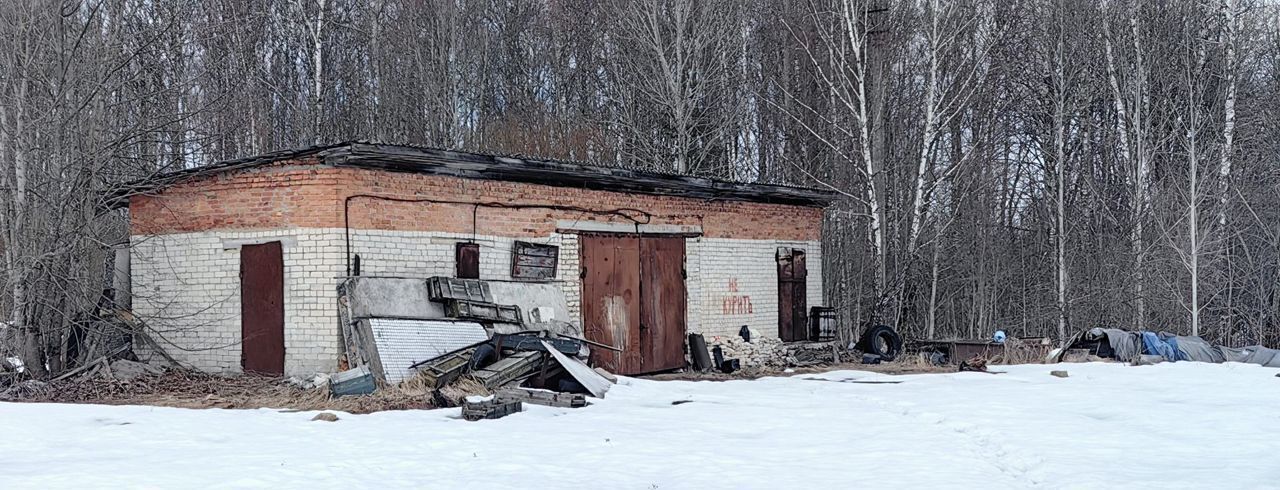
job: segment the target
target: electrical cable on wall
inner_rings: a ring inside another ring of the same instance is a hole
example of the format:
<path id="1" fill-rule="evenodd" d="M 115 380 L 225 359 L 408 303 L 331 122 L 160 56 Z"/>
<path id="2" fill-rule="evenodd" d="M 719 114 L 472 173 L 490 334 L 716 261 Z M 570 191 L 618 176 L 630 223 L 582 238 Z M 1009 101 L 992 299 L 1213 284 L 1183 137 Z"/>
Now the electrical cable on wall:
<path id="1" fill-rule="evenodd" d="M 473 244 L 477 238 L 478 228 L 477 214 L 480 207 L 487 207 L 503 209 L 545 209 L 567 211 L 606 216 L 617 216 L 632 222 L 638 231 L 640 225 L 649 223 L 652 218 L 651 214 L 642 210 L 631 208 L 620 208 L 601 210 L 586 208 L 578 206 L 538 204 L 522 204 L 435 199 L 427 198 L 403 198 L 370 194 L 356 194 L 345 197 L 344 202 L 344 227 L 346 270 L 347 277 L 352 275 L 352 260 L 350 214 L 350 205 L 352 200 L 362 198 L 393 202 L 464 205 L 473 206 L 472 239 Z M 642 219 L 635 217 L 639 215 Z"/>

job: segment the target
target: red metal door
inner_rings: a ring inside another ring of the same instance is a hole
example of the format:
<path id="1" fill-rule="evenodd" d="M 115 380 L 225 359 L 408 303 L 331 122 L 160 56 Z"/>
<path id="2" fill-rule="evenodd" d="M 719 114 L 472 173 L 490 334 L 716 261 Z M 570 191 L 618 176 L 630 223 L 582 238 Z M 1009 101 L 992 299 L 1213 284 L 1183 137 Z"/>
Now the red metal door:
<path id="1" fill-rule="evenodd" d="M 284 372 L 284 282 L 282 249 L 281 242 L 270 242 L 259 245 L 242 245 L 240 257 L 242 348 L 242 367 L 244 371 L 281 376 Z"/>
<path id="2" fill-rule="evenodd" d="M 640 241 L 641 273 L 640 277 L 641 305 L 641 315 L 639 328 L 641 353 L 641 372 L 653 372 L 679 368 L 685 365 L 684 347 L 686 327 L 686 292 L 684 278 L 685 245 L 683 237 L 643 237 Z"/>
<path id="3" fill-rule="evenodd" d="M 781 248 L 777 252 L 779 291 L 779 336 L 784 342 L 807 340 L 807 268 L 804 250 Z"/>
<path id="4" fill-rule="evenodd" d="M 580 237 L 580 247 L 582 274 L 582 287 L 581 294 L 583 327 L 587 339 L 620 348 L 623 352 L 615 352 L 605 349 L 592 349 L 592 363 L 617 374 L 633 374 L 642 372 L 639 326 L 640 322 L 640 268 L 639 237 L 618 235 L 595 235 L 585 234 Z"/>
<path id="5" fill-rule="evenodd" d="M 455 247 L 455 258 L 456 264 L 455 277 L 462 279 L 479 279 L 479 265 L 480 251 L 479 244 L 458 242 Z"/>

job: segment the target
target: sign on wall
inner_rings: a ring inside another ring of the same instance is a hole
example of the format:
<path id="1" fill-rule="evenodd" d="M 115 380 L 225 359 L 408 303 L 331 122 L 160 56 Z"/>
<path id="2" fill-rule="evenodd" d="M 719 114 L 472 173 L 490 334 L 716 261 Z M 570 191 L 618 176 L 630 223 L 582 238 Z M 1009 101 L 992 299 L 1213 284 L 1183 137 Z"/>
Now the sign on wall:
<path id="1" fill-rule="evenodd" d="M 512 268 L 511 274 L 514 279 L 537 280 L 551 280 L 555 278 L 558 259 L 559 247 L 519 241 L 515 241 L 513 245 Z"/>

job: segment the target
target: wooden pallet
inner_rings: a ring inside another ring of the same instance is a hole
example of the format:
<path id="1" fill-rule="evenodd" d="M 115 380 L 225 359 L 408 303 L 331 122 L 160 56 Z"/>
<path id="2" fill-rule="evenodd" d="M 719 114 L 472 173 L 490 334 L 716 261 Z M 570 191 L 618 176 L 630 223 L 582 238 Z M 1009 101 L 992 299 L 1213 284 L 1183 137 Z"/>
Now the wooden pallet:
<path id="1" fill-rule="evenodd" d="M 495 398 L 482 401 L 473 402 L 469 400 L 464 401 L 462 409 L 462 414 L 463 418 L 469 421 L 474 421 L 499 418 L 522 411 L 522 403 L 519 401 L 499 401 Z"/>
<path id="2" fill-rule="evenodd" d="M 472 347 L 444 355 L 415 367 L 429 388 L 438 389 L 450 384 L 466 373 L 471 359 L 477 347 Z"/>
<path id="3" fill-rule="evenodd" d="M 504 358 L 486 367 L 473 371 L 470 375 L 485 386 L 492 389 L 505 385 L 516 380 L 533 374 L 539 368 L 544 353 L 536 351 L 523 351 Z"/>
<path id="4" fill-rule="evenodd" d="M 584 407 L 588 404 L 585 395 L 572 393 L 561 393 L 542 390 L 533 390 L 521 388 L 506 388 L 499 391 L 495 396 L 495 400 L 508 402 L 515 401 L 532 404 L 564 408 L 577 408 Z"/>
<path id="5" fill-rule="evenodd" d="M 427 281 L 429 300 L 440 302 L 448 300 L 465 300 L 485 302 L 492 302 L 488 282 L 472 279 L 460 279 L 445 277 L 432 277 Z"/>
<path id="6" fill-rule="evenodd" d="M 510 305 L 498 305 L 493 303 L 478 301 L 457 299 L 445 300 L 445 308 L 448 316 L 455 318 L 518 324 L 523 323 L 521 313 L 518 306 Z"/>

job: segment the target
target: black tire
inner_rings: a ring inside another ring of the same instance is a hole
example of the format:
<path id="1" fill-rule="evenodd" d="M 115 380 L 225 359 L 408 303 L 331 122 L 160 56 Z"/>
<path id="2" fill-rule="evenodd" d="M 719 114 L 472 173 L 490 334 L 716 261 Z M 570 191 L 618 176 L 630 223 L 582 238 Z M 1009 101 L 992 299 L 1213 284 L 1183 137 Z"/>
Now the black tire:
<path id="1" fill-rule="evenodd" d="M 859 343 L 860 348 L 863 352 L 875 354 L 879 355 L 883 361 L 892 361 L 901 353 L 903 344 L 901 336 L 894 330 L 890 327 L 882 325 L 877 325 L 867 330 L 863 335 Z"/>
<path id="2" fill-rule="evenodd" d="M 482 368 L 497 361 L 497 352 L 494 346 L 486 343 L 478 347 L 472 355 L 468 364 L 469 370 L 474 370 Z"/>

